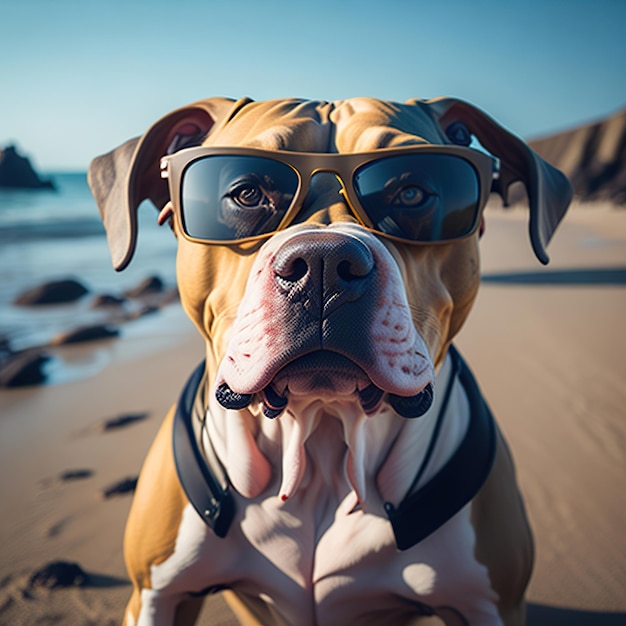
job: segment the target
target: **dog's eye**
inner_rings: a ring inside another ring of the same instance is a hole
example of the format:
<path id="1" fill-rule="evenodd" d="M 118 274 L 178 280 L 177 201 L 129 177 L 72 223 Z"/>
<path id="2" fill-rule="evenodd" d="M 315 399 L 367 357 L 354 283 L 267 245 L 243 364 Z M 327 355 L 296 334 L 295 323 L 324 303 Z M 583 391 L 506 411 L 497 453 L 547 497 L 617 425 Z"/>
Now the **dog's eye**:
<path id="1" fill-rule="evenodd" d="M 267 199 L 262 189 L 259 185 L 251 183 L 241 183 L 233 188 L 228 195 L 241 206 L 245 208 L 253 208 L 257 207 Z"/>
<path id="2" fill-rule="evenodd" d="M 393 202 L 394 205 L 401 205 L 411 207 L 419 206 L 426 199 L 427 195 L 425 191 L 416 185 L 411 185 L 403 188 L 395 195 Z"/>
<path id="3" fill-rule="evenodd" d="M 252 236 L 270 231 L 277 227 L 288 205 L 289 196 L 280 192 L 275 183 L 269 176 L 255 173 L 246 173 L 229 182 L 228 188 L 222 197 L 219 217 L 219 221 L 230 228 L 233 238 L 238 238 Z"/>
<path id="4" fill-rule="evenodd" d="M 413 184 L 409 184 L 395 190 L 388 200 L 389 205 L 402 208 L 418 208 L 427 203 L 432 194 L 420 186 Z"/>

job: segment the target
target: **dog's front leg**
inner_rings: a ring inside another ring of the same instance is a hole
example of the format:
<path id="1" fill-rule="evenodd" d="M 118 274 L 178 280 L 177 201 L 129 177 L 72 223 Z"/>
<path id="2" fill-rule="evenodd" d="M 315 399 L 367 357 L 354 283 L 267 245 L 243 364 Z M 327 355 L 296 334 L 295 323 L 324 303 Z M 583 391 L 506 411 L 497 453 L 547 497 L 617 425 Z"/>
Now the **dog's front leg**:
<path id="1" fill-rule="evenodd" d="M 191 626 L 195 623 L 204 601 L 204 597 L 183 599 L 170 596 L 151 596 L 150 590 L 140 590 L 135 588 L 126 609 L 123 622 L 123 626 Z"/>
<path id="2" fill-rule="evenodd" d="M 172 452 L 172 428 L 174 413 L 172 409 L 164 421 L 147 456 L 140 475 L 127 524 L 124 542 L 124 554 L 126 563 L 134 588 L 124 616 L 124 625 L 129 626 L 181 626 L 194 623 L 202 606 L 203 598 L 183 595 L 177 590 L 154 590 L 153 585 L 153 576 L 158 566 L 172 556 L 175 550 L 185 507 L 188 503 L 178 479 Z"/>

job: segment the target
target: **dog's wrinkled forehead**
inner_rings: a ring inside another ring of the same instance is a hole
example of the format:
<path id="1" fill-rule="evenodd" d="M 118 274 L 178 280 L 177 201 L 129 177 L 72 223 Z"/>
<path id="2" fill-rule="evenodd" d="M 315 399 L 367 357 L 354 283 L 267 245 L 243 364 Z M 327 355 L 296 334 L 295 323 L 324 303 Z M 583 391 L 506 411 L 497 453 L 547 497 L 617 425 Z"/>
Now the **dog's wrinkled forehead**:
<path id="1" fill-rule="evenodd" d="M 203 143 L 207 145 L 221 146 L 242 145 L 266 149 L 311 152 L 364 152 L 381 148 L 428 143 L 439 144 L 449 143 L 427 106 L 411 106 L 368 98 L 355 98 L 333 102 L 324 102 L 289 100 L 278 100 L 267 102 L 250 102 L 241 108 L 234 115 L 214 129 Z"/>
<path id="2" fill-rule="evenodd" d="M 335 147 L 338 152 L 364 152 L 381 148 L 429 143 L 436 144 L 449 143 L 443 131 L 433 117 L 430 109 L 426 106 L 411 106 L 365 98 L 356 98 L 336 103 L 330 117 L 335 126 Z"/>

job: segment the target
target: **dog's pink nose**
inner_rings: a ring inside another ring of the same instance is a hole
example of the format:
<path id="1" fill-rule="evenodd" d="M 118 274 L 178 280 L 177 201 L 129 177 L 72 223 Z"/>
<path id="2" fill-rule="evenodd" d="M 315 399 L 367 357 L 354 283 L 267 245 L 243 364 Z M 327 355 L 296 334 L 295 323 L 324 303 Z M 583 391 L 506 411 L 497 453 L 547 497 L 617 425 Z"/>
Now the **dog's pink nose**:
<path id="1" fill-rule="evenodd" d="M 344 303 L 358 300 L 371 282 L 375 269 L 374 257 L 369 247 L 356 237 L 350 234 L 321 230 L 313 233 L 309 232 L 298 234 L 286 241 L 275 254 L 273 266 L 277 284 L 288 299 L 293 302 L 300 302 L 306 307 L 320 307 L 310 312 L 325 318 Z"/>

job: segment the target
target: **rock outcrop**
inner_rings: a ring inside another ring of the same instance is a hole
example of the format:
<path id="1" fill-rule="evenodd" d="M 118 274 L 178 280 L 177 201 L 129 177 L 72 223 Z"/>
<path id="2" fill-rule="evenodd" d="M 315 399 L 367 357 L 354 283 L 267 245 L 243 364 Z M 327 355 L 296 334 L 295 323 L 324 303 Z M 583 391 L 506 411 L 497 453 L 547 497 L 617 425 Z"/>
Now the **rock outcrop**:
<path id="1" fill-rule="evenodd" d="M 52 181 L 48 179 L 42 179 L 30 163 L 29 159 L 18 154 L 16 147 L 11 144 L 5 148 L 0 150 L 0 188 L 21 189 L 54 189 L 54 185 Z"/>

